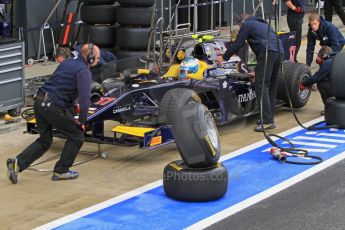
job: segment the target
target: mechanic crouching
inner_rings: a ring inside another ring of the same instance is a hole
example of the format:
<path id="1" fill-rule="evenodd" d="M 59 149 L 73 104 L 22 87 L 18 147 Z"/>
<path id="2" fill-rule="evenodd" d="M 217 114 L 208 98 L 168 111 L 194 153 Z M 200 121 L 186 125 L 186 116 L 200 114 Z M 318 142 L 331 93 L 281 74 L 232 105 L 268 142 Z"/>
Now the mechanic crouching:
<path id="1" fill-rule="evenodd" d="M 254 129 L 255 131 L 260 132 L 264 130 L 274 129 L 276 126 L 274 122 L 274 115 L 276 103 L 276 95 L 278 74 L 283 56 L 283 47 L 273 28 L 268 25 L 263 19 L 245 14 L 243 14 L 240 19 L 239 24 L 240 28 L 236 40 L 232 43 L 230 43 L 224 55 L 218 57 L 218 64 L 221 64 L 225 60 L 229 60 L 230 57 L 239 51 L 241 47 L 245 45 L 246 40 L 256 56 L 257 60 L 257 64 L 255 70 L 255 89 L 258 103 L 261 108 L 261 100 L 260 98 L 263 92 L 262 104 L 263 116 L 263 120 L 258 121 L 257 125 Z M 268 42 L 268 51 L 266 72 L 264 69 L 265 67 L 266 46 Z M 269 39 L 267 42 L 267 34 L 269 31 Z M 265 85 L 262 87 L 263 80 Z"/>
<path id="2" fill-rule="evenodd" d="M 317 87 L 321 96 L 322 100 L 325 106 L 326 101 L 328 98 L 333 96 L 331 92 L 331 88 L 330 75 L 333 61 L 336 54 L 336 53 L 332 52 L 331 48 L 327 46 L 323 46 L 319 51 L 316 59 L 316 63 L 319 64 L 319 69 L 314 75 L 309 78 L 305 79 L 300 85 L 300 89 L 302 89 L 302 90 L 307 87 L 312 89 L 313 84 L 317 83 Z M 324 115 L 324 111 L 321 111 L 321 115 Z"/>
<path id="3" fill-rule="evenodd" d="M 7 159 L 8 177 L 13 184 L 17 183 L 18 172 L 22 172 L 45 153 L 51 145 L 53 140 L 53 127 L 67 138 L 59 160 L 55 165 L 53 171 L 52 180 L 55 181 L 61 180 L 74 179 L 78 177 L 78 172 L 70 170 L 83 143 L 84 139 L 84 124 L 86 120 L 90 102 L 90 93 L 91 75 L 90 68 L 98 64 L 100 57 L 100 51 L 98 47 L 90 43 L 82 46 L 80 54 L 76 57 L 67 59 L 60 64 L 49 79 L 38 91 L 34 97 L 34 112 L 38 131 L 40 136 L 37 140 L 27 147 L 24 151 L 14 158 Z M 80 111 L 78 120 L 74 120 L 73 111 L 74 103 L 78 97 L 79 100 Z"/>
<path id="4" fill-rule="evenodd" d="M 307 35 L 307 41 L 306 60 L 306 64 L 310 67 L 313 60 L 314 51 L 316 43 L 316 39 L 320 41 L 320 46 L 330 46 L 333 52 L 340 52 L 343 48 L 345 44 L 345 40 L 342 34 L 335 25 L 329 22 L 324 20 L 324 18 L 317 13 L 314 12 L 309 15 L 309 27 Z"/>

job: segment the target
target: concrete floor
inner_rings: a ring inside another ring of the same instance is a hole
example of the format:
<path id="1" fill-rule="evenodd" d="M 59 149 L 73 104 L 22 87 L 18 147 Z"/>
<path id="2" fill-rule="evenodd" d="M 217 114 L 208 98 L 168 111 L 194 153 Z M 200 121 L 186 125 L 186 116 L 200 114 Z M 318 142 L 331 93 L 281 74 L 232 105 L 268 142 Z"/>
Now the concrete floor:
<path id="1" fill-rule="evenodd" d="M 73 181 L 54 182 L 50 180 L 51 174 L 31 171 L 26 171 L 19 175 L 19 181 L 18 185 L 12 185 L 6 177 L 5 159 L 16 155 L 37 137 L 22 133 L 25 129 L 24 125 L 20 124 L 11 129 L 4 129 L 0 134 L 1 141 L 0 146 L 0 176 L 0 207 L 1 213 L 0 217 L 1 229 L 30 229 L 41 225 L 108 199 L 162 178 L 162 172 L 165 165 L 170 162 L 180 158 L 175 145 L 170 145 L 163 148 L 151 151 L 142 150 L 136 147 L 127 148 L 117 146 L 103 145 L 102 150 L 109 153 L 109 157 L 105 159 L 97 159 L 75 167 L 80 172 L 80 178 Z M 254 116 L 250 118 L 219 128 L 223 155 L 233 151 L 263 139 L 263 135 L 252 130 L 258 117 Z M 323 106 L 318 92 L 313 92 L 306 107 L 296 112 L 303 123 L 319 116 Z M 277 128 L 273 133 L 280 133 L 297 125 L 288 109 L 281 109 L 276 112 L 276 120 Z M 54 66 L 42 67 L 41 63 L 34 66 L 26 68 L 27 75 L 48 74 L 53 71 Z M 62 148 L 64 141 L 56 138 L 52 147 L 42 159 L 58 154 Z M 97 148 L 96 144 L 85 143 L 82 150 L 95 152 Z M 41 168 L 52 168 L 55 161 L 41 165 Z M 300 52 L 301 62 L 305 55 L 305 41 Z M 82 159 L 84 155 L 80 154 L 78 159 Z"/>

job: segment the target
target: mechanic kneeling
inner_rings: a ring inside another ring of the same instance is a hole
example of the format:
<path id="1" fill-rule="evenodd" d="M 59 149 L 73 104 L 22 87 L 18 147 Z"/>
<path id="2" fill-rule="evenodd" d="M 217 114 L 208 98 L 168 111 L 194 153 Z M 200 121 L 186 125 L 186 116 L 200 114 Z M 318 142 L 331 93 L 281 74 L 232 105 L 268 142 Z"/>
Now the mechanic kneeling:
<path id="1" fill-rule="evenodd" d="M 278 75 L 279 70 L 284 51 L 281 43 L 274 30 L 263 19 L 245 14 L 243 14 L 239 22 L 240 28 L 236 40 L 232 43 L 230 43 L 224 55 L 218 57 L 218 64 L 221 64 L 224 60 L 228 60 L 231 56 L 239 51 L 241 47 L 245 45 L 246 40 L 256 56 L 257 60 L 257 64 L 255 70 L 255 87 L 258 103 L 260 106 L 262 91 L 263 91 L 262 105 L 263 113 L 263 125 L 261 121 L 257 121 L 257 125 L 254 130 L 260 132 L 264 130 L 273 129 L 276 127 L 274 123 L 274 115 L 276 103 L 276 95 Z M 268 51 L 268 55 L 266 72 L 266 76 L 264 76 L 264 72 L 267 37 L 267 32 L 269 31 Z M 262 88 L 262 81 L 266 82 L 264 88 Z"/>
<path id="2" fill-rule="evenodd" d="M 53 140 L 53 128 L 64 135 L 67 139 L 61 154 L 60 160 L 56 163 L 53 171 L 52 180 L 56 181 L 59 180 L 74 179 L 78 177 L 78 172 L 69 169 L 72 165 L 84 141 L 84 124 L 87 118 L 90 101 L 90 95 L 91 75 L 90 68 L 98 64 L 100 57 L 100 51 L 98 47 L 90 43 L 83 46 L 79 55 L 74 58 L 69 58 L 61 63 L 46 83 L 40 88 L 35 96 L 34 107 L 34 112 L 40 137 L 15 158 L 11 158 L 7 160 L 8 177 L 12 183 L 16 184 L 18 172 L 21 172 L 27 168 L 47 151 L 51 145 Z M 79 98 L 80 111 L 78 120 L 75 120 L 72 112 L 74 104 L 77 98 Z"/>
<path id="3" fill-rule="evenodd" d="M 316 59 L 316 63 L 319 64 L 319 69 L 314 75 L 309 78 L 305 79 L 300 85 L 300 89 L 302 89 L 302 91 L 305 87 L 309 87 L 311 88 L 313 84 L 317 83 L 317 87 L 320 93 L 322 100 L 325 106 L 326 101 L 328 98 L 333 96 L 331 92 L 331 88 L 330 75 L 332 64 L 336 53 L 332 52 L 332 49 L 328 46 L 323 46 L 319 51 Z M 324 111 L 321 111 L 321 115 L 324 115 Z"/>
<path id="4" fill-rule="evenodd" d="M 307 35 L 307 41 L 306 60 L 306 64 L 310 67 L 313 60 L 314 50 L 317 40 L 321 41 L 320 42 L 320 46 L 330 46 L 333 52 L 340 52 L 343 48 L 345 44 L 345 39 L 342 34 L 336 26 L 331 23 L 324 20 L 322 16 L 314 12 L 309 15 L 309 27 Z"/>

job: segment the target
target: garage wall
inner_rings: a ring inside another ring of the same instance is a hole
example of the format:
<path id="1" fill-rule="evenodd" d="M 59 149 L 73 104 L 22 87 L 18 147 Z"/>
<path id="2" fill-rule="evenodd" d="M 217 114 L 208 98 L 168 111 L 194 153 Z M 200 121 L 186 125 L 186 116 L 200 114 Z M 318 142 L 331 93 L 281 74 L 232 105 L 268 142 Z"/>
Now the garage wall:
<path id="1" fill-rule="evenodd" d="M 36 58 L 38 49 L 39 38 L 39 34 L 40 28 L 49 14 L 51 10 L 57 1 L 58 0 L 21 0 L 19 1 L 15 1 L 14 26 L 16 30 L 16 36 L 18 39 L 18 28 L 21 27 L 23 28 L 23 32 L 25 43 L 25 52 L 26 60 L 31 57 Z M 55 33 L 57 33 L 57 28 L 56 28 L 60 21 L 62 16 L 63 8 L 65 2 L 62 1 L 56 13 L 52 17 L 49 23 L 52 27 L 55 27 Z M 51 54 L 53 49 L 51 37 L 47 30 L 45 34 L 46 42 L 47 46 L 47 52 Z"/>

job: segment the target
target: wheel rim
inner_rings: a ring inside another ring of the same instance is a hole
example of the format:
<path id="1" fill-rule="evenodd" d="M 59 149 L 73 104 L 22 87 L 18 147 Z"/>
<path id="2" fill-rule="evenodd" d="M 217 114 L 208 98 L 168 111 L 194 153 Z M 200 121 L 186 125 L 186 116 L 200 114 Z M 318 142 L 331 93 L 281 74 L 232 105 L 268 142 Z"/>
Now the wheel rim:
<path id="1" fill-rule="evenodd" d="M 310 89 L 308 88 L 304 88 L 303 90 L 299 89 L 299 96 L 303 101 L 307 99 L 309 95 L 310 91 Z M 309 76 L 308 74 L 304 74 L 301 78 L 300 83 L 306 79 L 310 77 Z"/>
<path id="2" fill-rule="evenodd" d="M 214 148 L 218 150 L 219 144 L 218 139 L 218 135 L 217 128 L 212 118 L 208 115 L 206 115 L 205 118 L 206 124 L 206 128 L 207 134 L 210 140 L 210 141 Z"/>

